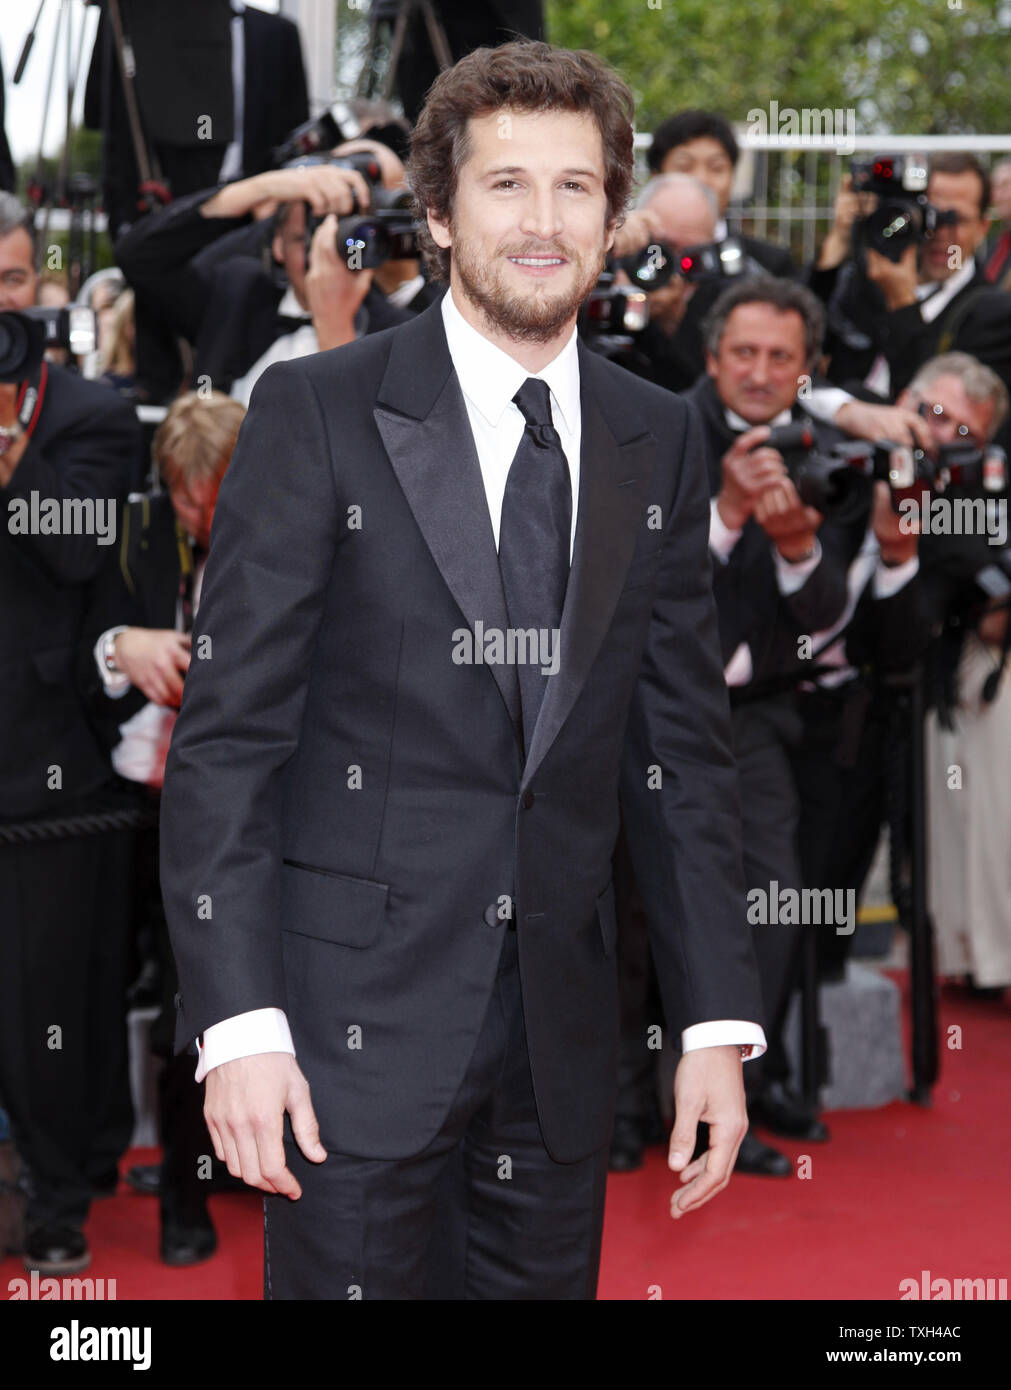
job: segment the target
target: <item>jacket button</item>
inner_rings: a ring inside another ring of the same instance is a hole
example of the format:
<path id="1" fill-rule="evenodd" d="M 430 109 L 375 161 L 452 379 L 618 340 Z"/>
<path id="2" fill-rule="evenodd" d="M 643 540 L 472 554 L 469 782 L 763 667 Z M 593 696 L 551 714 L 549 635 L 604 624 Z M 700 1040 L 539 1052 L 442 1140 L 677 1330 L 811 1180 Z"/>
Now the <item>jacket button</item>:
<path id="1" fill-rule="evenodd" d="M 498 908 L 498 903 L 492 903 L 486 907 L 483 915 L 486 923 L 490 926 L 495 926 L 499 925 Z"/>
<path id="2" fill-rule="evenodd" d="M 531 809 L 535 802 L 535 795 L 533 791 L 528 788 L 523 794 L 521 798 L 521 805 L 522 809 L 527 810 Z"/>

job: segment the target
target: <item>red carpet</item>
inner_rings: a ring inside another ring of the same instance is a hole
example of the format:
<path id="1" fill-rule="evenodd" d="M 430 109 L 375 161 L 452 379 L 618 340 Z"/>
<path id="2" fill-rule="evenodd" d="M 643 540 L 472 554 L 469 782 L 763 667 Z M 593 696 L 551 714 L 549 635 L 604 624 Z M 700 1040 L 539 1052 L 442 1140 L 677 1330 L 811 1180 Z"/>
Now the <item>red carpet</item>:
<path id="1" fill-rule="evenodd" d="M 1011 1032 L 1011 994 L 1001 1002 L 978 1002 L 955 988 L 942 994 L 942 1075 L 930 1110 L 898 1102 L 878 1111 L 834 1112 L 827 1117 L 833 1136 L 827 1145 L 776 1143 L 794 1157 L 811 1154 L 810 1179 L 738 1178 L 706 1208 L 674 1223 L 667 1214 L 673 1181 L 660 1150 L 651 1151 L 644 1171 L 612 1177 L 609 1183 L 600 1292 L 607 1299 L 704 1299 L 898 1299 L 901 1279 L 919 1279 L 922 1269 L 944 1279 L 1011 1277 L 1011 1200 L 1008 1195 L 1011 1113 L 1007 1098 Z M 212 1260 L 187 1270 L 169 1270 L 157 1260 L 157 1203 L 121 1186 L 120 1195 L 95 1203 L 87 1230 L 94 1256 L 89 1276 L 117 1279 L 117 1298 L 188 1300 L 258 1299 L 261 1291 L 262 1206 L 259 1196 L 236 1194 L 210 1200 L 222 1247 Z M 0 1262 L 0 1291 L 23 1273 L 19 1259 Z M 949 1025 L 962 1027 L 962 1050 L 944 1047 Z M 134 1150 L 122 1165 L 152 1160 L 154 1150 Z"/>

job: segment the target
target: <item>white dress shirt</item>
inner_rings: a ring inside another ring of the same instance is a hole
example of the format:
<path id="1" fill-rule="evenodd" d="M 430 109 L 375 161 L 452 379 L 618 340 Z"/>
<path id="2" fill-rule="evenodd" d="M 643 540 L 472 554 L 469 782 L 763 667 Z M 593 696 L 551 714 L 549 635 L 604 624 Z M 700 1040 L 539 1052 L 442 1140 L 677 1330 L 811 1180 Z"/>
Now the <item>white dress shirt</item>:
<path id="1" fill-rule="evenodd" d="M 581 430 L 580 389 L 576 329 L 557 356 L 542 370 L 533 374 L 467 323 L 448 290 L 441 303 L 448 347 L 463 394 L 483 480 L 496 547 L 498 543 L 503 499 L 508 473 L 525 428 L 524 417 L 511 398 L 531 374 L 549 385 L 553 423 L 567 459 L 573 498 L 570 558 L 576 529 Z M 251 1010 L 205 1029 L 195 1079 L 200 1082 L 211 1068 L 239 1057 L 266 1052 L 295 1052 L 284 1011 L 277 1008 Z M 763 1028 L 753 1021 L 711 1021 L 690 1026 L 681 1035 L 682 1051 L 718 1045 L 752 1046 L 751 1057 L 758 1057 L 767 1049 Z"/>
<path id="2" fill-rule="evenodd" d="M 920 306 L 920 317 L 925 324 L 932 323 L 955 295 L 968 285 L 976 274 L 976 261 L 972 259 L 938 286 L 935 281 L 918 284 L 914 291 Z M 884 354 L 878 354 L 866 376 L 864 385 L 886 397 L 891 396 L 890 366 Z"/>
<path id="3" fill-rule="evenodd" d="M 278 305 L 277 315 L 293 318 L 305 318 L 306 322 L 294 330 L 277 338 L 245 374 L 234 382 L 230 394 L 244 406 L 248 408 L 250 397 L 257 380 L 270 365 L 307 356 L 319 351 L 319 344 L 315 328 L 310 317 L 299 303 L 293 289 L 289 287 Z"/>

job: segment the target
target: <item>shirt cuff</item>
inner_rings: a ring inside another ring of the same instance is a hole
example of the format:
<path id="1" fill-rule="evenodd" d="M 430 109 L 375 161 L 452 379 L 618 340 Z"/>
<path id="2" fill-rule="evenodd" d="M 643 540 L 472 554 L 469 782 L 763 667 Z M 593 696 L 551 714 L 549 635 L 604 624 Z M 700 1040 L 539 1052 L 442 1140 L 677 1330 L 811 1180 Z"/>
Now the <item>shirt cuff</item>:
<path id="1" fill-rule="evenodd" d="M 810 396 L 804 403 L 809 414 L 823 423 L 832 423 L 838 410 L 844 405 L 855 399 L 853 395 L 838 387 L 819 387 L 813 389 Z"/>
<path id="2" fill-rule="evenodd" d="M 246 1012 L 210 1026 L 197 1041 L 199 1058 L 194 1080 L 202 1081 L 211 1069 L 238 1058 L 270 1052 L 283 1052 L 295 1056 L 295 1050 L 285 1012 L 275 1006 Z"/>
<path id="3" fill-rule="evenodd" d="M 806 559 L 793 563 L 785 559 L 778 551 L 774 549 L 774 557 L 778 587 L 783 597 L 788 597 L 800 590 L 822 559 L 822 550 L 816 537 L 812 555 Z"/>
<path id="4" fill-rule="evenodd" d="M 709 537 L 709 548 L 723 564 L 727 562 L 742 533 L 742 528 L 730 529 L 724 522 L 719 514 L 717 500 L 714 496 L 711 500 L 711 517 Z"/>
<path id="5" fill-rule="evenodd" d="M 919 555 L 915 555 L 910 559 L 896 566 L 887 567 L 879 560 L 874 573 L 872 595 L 873 599 L 886 599 L 896 594 L 919 572 Z"/>
<path id="6" fill-rule="evenodd" d="M 706 1022 L 690 1026 L 681 1033 L 682 1054 L 707 1047 L 730 1045 L 751 1048 L 746 1060 L 756 1059 L 764 1054 L 767 1048 L 766 1038 L 763 1029 L 756 1023 L 735 1020 Z"/>
<path id="7" fill-rule="evenodd" d="M 127 630 L 126 625 L 111 628 L 101 634 L 94 647 L 94 658 L 102 680 L 105 694 L 111 698 L 120 698 L 130 689 L 131 683 L 129 677 L 122 673 L 117 674 L 110 671 L 104 662 L 104 647 L 107 640 Z"/>

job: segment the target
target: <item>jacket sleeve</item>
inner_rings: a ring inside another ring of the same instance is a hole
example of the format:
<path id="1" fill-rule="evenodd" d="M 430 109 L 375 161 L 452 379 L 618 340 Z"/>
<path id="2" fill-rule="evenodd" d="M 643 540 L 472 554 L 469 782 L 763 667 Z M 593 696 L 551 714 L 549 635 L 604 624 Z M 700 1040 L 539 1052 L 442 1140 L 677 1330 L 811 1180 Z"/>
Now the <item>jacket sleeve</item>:
<path id="1" fill-rule="evenodd" d="M 162 803 L 162 886 L 167 919 L 181 984 L 176 1044 L 180 1049 L 212 1023 L 262 1007 L 286 1008 L 280 937 L 281 801 L 284 769 L 297 746 L 315 645 L 339 532 L 330 447 L 319 402 L 300 362 L 270 367 L 257 385 L 218 498 L 181 710 L 168 756 Z"/>
<path id="2" fill-rule="evenodd" d="M 731 747 L 729 703 L 721 666 L 708 546 L 709 499 L 702 432 L 694 407 L 686 406 L 674 451 L 674 486 L 665 527 L 664 553 L 641 667 L 632 701 L 622 762 L 621 799 L 634 871 L 647 911 L 651 942 L 668 1026 L 673 1033 L 700 1022 L 730 1019 L 760 1022 L 763 1014 L 746 908 L 737 771 Z"/>

